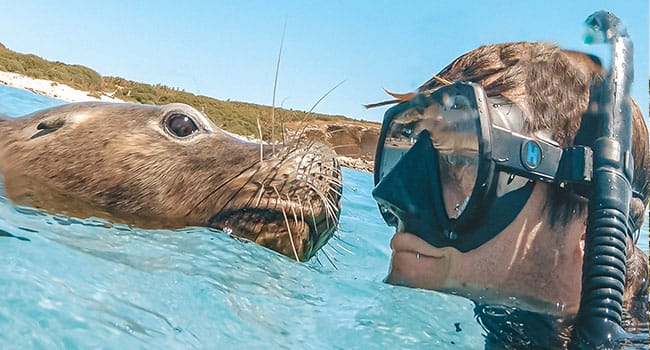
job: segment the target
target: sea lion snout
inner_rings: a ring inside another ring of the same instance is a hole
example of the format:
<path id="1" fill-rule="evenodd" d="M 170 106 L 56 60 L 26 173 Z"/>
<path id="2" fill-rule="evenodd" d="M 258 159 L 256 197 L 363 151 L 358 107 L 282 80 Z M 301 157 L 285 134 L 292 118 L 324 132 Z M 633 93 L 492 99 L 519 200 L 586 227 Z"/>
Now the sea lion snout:
<path id="1" fill-rule="evenodd" d="M 273 155 L 271 148 L 265 149 L 270 155 L 230 181 L 240 188 L 234 193 L 224 193 L 226 200 L 220 200 L 215 194 L 214 201 L 228 203 L 210 218 L 209 226 L 233 232 L 298 260 L 307 260 L 317 252 L 332 236 L 337 226 L 342 187 L 340 168 L 332 150 L 320 144 L 309 144 L 298 147 L 292 146 L 278 150 Z"/>
<path id="2" fill-rule="evenodd" d="M 0 140 L 0 171 L 4 177 L 7 196 L 17 203 L 82 218 L 95 216 L 144 228 L 176 228 L 188 226 L 210 226 L 244 237 L 298 260 L 308 260 L 331 237 L 336 227 L 340 206 L 341 173 L 333 151 L 325 146 L 304 141 L 281 146 L 264 145 L 240 140 L 223 132 L 201 113 L 188 105 L 172 104 L 164 106 L 100 103 L 75 103 L 47 109 L 19 119 L 5 119 L 0 122 L 0 132 L 7 136 Z"/>

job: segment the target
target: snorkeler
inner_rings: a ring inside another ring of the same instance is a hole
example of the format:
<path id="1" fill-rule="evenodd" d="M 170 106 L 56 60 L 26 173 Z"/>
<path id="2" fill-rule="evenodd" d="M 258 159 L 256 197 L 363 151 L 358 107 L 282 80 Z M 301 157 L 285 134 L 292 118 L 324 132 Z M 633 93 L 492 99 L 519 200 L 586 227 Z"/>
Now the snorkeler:
<path id="1" fill-rule="evenodd" d="M 403 101 L 386 112 L 375 160 L 375 196 L 385 221 L 397 230 L 390 244 L 393 251 L 388 283 L 461 295 L 474 301 L 476 316 L 487 332 L 485 348 L 564 348 L 569 346 L 574 328 L 589 305 L 592 291 L 602 287 L 622 298 L 623 324 L 624 329 L 647 328 L 647 256 L 635 245 L 644 216 L 649 190 L 650 158 L 647 129 L 640 109 L 626 94 L 608 102 L 630 117 L 627 126 L 631 131 L 631 153 L 624 150 L 630 139 L 616 133 L 594 142 L 603 128 L 594 117 L 603 113 L 598 99 L 617 89 L 607 85 L 614 69 L 608 74 L 596 57 L 543 43 L 516 42 L 482 47 L 460 56 L 419 89 L 417 94 L 399 96 Z M 602 229 L 609 245 L 618 245 L 622 262 L 618 268 L 604 269 L 601 277 L 582 283 L 584 254 L 586 267 L 614 258 L 590 255 L 592 229 L 596 230 L 592 215 L 607 199 L 597 202 L 593 186 L 603 170 L 603 162 L 621 166 L 606 182 L 622 178 L 620 188 L 613 185 L 610 195 L 629 205 L 620 211 L 604 211 L 606 217 L 620 215 Z M 623 232 L 619 242 L 606 234 L 618 230 Z M 610 302 L 609 295 L 601 295 L 597 301 Z M 621 314 L 613 301 L 610 312 Z M 631 79 L 620 75 L 612 81 Z"/>

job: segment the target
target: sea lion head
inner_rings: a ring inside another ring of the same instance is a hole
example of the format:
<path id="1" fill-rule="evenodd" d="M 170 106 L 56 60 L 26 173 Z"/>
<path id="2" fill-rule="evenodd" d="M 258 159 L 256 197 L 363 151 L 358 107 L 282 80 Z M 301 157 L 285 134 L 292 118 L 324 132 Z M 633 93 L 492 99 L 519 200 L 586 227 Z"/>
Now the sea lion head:
<path id="1" fill-rule="evenodd" d="M 44 110 L 18 119 L 0 119 L 0 171 L 4 177 L 6 193 L 16 203 L 77 217 L 99 217 L 144 228 L 177 228 L 187 226 L 206 226 L 224 230 L 256 242 L 298 260 L 308 260 L 326 243 L 335 230 L 340 209 L 341 173 L 333 151 L 325 146 L 311 142 L 297 141 L 287 146 L 272 146 L 243 141 L 227 134 L 197 110 L 187 105 L 175 103 L 163 106 L 90 102 L 69 104 Z"/>

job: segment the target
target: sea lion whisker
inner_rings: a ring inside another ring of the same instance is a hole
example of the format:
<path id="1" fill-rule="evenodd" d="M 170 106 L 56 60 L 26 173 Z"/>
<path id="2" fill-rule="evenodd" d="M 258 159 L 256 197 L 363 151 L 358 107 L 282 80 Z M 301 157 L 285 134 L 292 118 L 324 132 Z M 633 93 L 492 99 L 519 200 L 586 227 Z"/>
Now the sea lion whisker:
<path id="1" fill-rule="evenodd" d="M 304 150 L 304 153 L 308 153 L 312 146 L 308 144 L 303 146 L 302 144 L 303 140 L 297 140 L 295 141 L 290 143 L 290 145 L 286 150 L 287 153 L 290 154 L 299 150 Z"/>
<path id="2" fill-rule="evenodd" d="M 309 110 L 308 113 L 312 113 L 317 106 L 331 93 L 339 87 L 344 83 L 346 82 L 346 78 L 338 83 L 330 89 L 317 100 L 314 104 Z"/>
<path id="3" fill-rule="evenodd" d="M 343 197 L 343 194 L 341 189 L 343 185 L 342 183 L 339 183 L 335 185 L 338 185 L 339 189 L 333 188 L 333 187 L 329 189 L 329 192 L 333 195 L 335 195 L 338 197 Z M 324 179 L 328 180 L 330 179 L 326 178 Z M 330 196 L 332 197 L 334 196 Z"/>
<path id="4" fill-rule="evenodd" d="M 340 240 L 337 240 L 338 246 L 338 248 L 342 249 L 346 254 L 351 254 L 354 253 L 343 245 L 339 243 L 344 242 L 341 238 Z M 335 250 L 336 250 L 337 245 L 330 244 L 330 247 Z M 339 254 L 344 254 L 340 252 L 339 252 Z M 353 245 L 347 244 L 351 246 Z"/>
<path id="5" fill-rule="evenodd" d="M 276 202 L 276 204 L 280 204 L 279 203 L 278 201 L 282 200 L 282 197 L 279 192 L 276 186 L 275 185 L 271 185 L 271 187 L 274 191 L 277 196 L 276 198 L 275 196 Z"/>
<path id="6" fill-rule="evenodd" d="M 318 229 L 317 223 L 316 222 L 314 209 L 311 201 L 309 201 L 309 207 L 310 207 L 312 223 L 317 235 L 319 234 Z"/>
<path id="7" fill-rule="evenodd" d="M 323 167 L 331 173 L 336 175 L 340 175 L 340 169 L 338 160 L 334 159 L 334 161 L 330 163 L 329 162 L 323 164 Z"/>
<path id="8" fill-rule="evenodd" d="M 315 108 L 331 93 L 336 89 L 346 82 L 346 80 L 344 79 L 338 83 L 324 94 L 314 103 L 298 126 L 299 131 L 298 134 L 298 138 L 302 138 L 303 135 L 306 127 L 305 123 L 312 114 Z"/>
<path id="9" fill-rule="evenodd" d="M 339 144 L 335 146 L 332 146 L 333 149 L 336 149 L 344 147 L 356 146 L 356 144 L 354 143 L 350 143 L 346 144 Z"/>
<path id="10" fill-rule="evenodd" d="M 282 212 L 284 217 L 287 229 L 288 235 L 289 235 L 290 241 L 295 258 L 297 262 L 300 262 L 295 245 L 291 231 L 290 225 L 284 208 L 282 208 Z"/>
<path id="11" fill-rule="evenodd" d="M 304 213 L 303 207 L 300 198 L 300 196 L 296 196 L 296 198 L 298 202 L 298 207 L 300 208 L 300 212 L 301 222 L 305 222 Z"/>
<path id="12" fill-rule="evenodd" d="M 336 130 L 330 131 L 329 132 L 330 134 L 334 134 L 339 133 L 346 132 L 349 130 L 345 128 L 341 128 Z"/>
<path id="13" fill-rule="evenodd" d="M 306 148 L 310 148 L 315 142 L 315 140 L 304 136 L 307 129 L 310 125 L 305 122 L 300 122 L 299 126 L 297 131 L 291 135 L 291 143 L 294 147 L 294 149 L 299 149 L 303 142 L 307 142 Z"/>
<path id="14" fill-rule="evenodd" d="M 298 219 L 297 214 L 295 208 L 295 206 L 290 204 L 293 204 L 293 202 L 288 194 L 286 194 L 287 202 L 288 204 L 289 202 L 289 208 L 290 206 L 294 219 L 294 221 L 298 223 L 299 222 Z"/>
<path id="15" fill-rule="evenodd" d="M 277 89 L 280 65 L 281 61 L 281 57 L 283 49 L 283 46 L 285 38 L 287 23 L 286 17 L 285 20 L 280 46 L 278 53 L 278 57 L 276 63 L 275 75 L 274 80 L 272 99 L 271 118 L 271 136 L 272 152 L 275 153 L 275 105 Z"/>
<path id="16" fill-rule="evenodd" d="M 300 262 L 295 245 L 288 218 L 285 210 L 282 206 L 281 209 L 283 216 L 284 217 L 287 230 L 292 248 L 296 261 Z M 277 198 L 280 199 L 280 195 L 276 187 L 272 186 L 278 196 Z"/>
<path id="17" fill-rule="evenodd" d="M 302 165 L 305 159 L 309 154 L 308 152 L 304 152 L 299 158 L 297 168 L 299 171 L 302 167 Z M 305 167 L 306 173 L 310 173 L 310 170 L 311 164 L 310 164 Z"/>
<path id="18" fill-rule="evenodd" d="M 264 162 L 263 161 L 263 137 L 259 116 L 257 116 L 256 119 L 257 126 L 260 139 L 259 145 L 260 153 L 260 163 Z"/>
<path id="19" fill-rule="evenodd" d="M 247 184 L 251 183 L 254 177 L 255 176 L 251 176 L 241 185 L 240 185 L 238 189 L 233 191 L 229 197 L 217 212 L 222 212 L 230 203 L 233 199 L 235 199 L 244 188 Z M 233 177 L 229 180 L 229 182 L 233 181 L 243 174 L 243 172 L 238 175 Z M 259 172 L 259 168 L 257 169 L 256 169 L 255 173 Z M 211 193 L 213 194 L 216 193 L 216 190 Z M 206 201 L 207 199 L 209 197 L 206 197 Z"/>
<path id="20" fill-rule="evenodd" d="M 321 251 L 325 257 L 326 257 L 329 262 L 333 267 L 334 269 L 338 270 L 338 269 L 333 260 L 329 255 L 325 249 L 321 250 Z"/>
<path id="21" fill-rule="evenodd" d="M 323 164 L 323 170 L 324 170 L 328 173 L 323 175 L 324 176 L 328 179 L 335 180 L 337 181 L 337 184 L 342 185 L 343 183 L 341 178 L 334 178 L 334 176 L 339 175 L 341 175 L 341 171 L 336 167 L 338 166 L 325 164 L 324 166 Z"/>
<path id="22" fill-rule="evenodd" d="M 296 133 L 295 132 L 293 136 L 292 134 L 292 141 L 298 144 L 303 140 L 306 139 L 302 136 L 304 136 L 306 129 L 309 126 L 306 124 L 308 120 L 307 118 L 312 116 L 311 115 L 310 113 L 306 114 L 302 121 L 299 122 Z"/>
<path id="23" fill-rule="evenodd" d="M 322 163 L 321 168 L 322 172 L 318 174 L 328 180 L 334 180 L 338 181 L 337 185 L 342 185 L 342 179 L 336 178 L 333 177 L 336 175 L 340 175 L 340 172 L 335 165 L 323 164 Z"/>
<path id="24" fill-rule="evenodd" d="M 300 144 L 302 140 L 298 139 L 294 140 L 292 140 L 292 141 L 289 145 L 291 146 L 286 146 L 283 150 L 283 157 L 287 157 L 292 155 L 293 152 L 303 149 L 303 147 L 300 147 Z M 304 147 L 305 148 L 304 151 L 306 152 L 308 151 L 308 147 Z"/>
<path id="25" fill-rule="evenodd" d="M 306 143 L 305 147 L 306 149 L 310 149 L 316 145 L 317 145 L 316 140 L 308 138 L 306 138 L 303 140 L 307 142 Z"/>
<path id="26" fill-rule="evenodd" d="M 336 195 L 340 197 L 343 197 L 343 194 L 341 190 L 339 190 L 331 188 L 329 191 Z M 342 185 L 341 183 L 339 187 L 342 187 Z M 347 198 L 346 196 L 345 198 Z"/>
<path id="27" fill-rule="evenodd" d="M 331 178 L 327 175 L 322 175 L 324 180 L 331 181 L 334 186 L 330 186 L 327 190 L 326 192 L 328 197 L 335 199 L 335 195 L 338 197 L 343 197 L 343 192 L 342 188 L 344 184 L 340 182 L 336 182 Z M 305 183 L 310 183 L 307 181 L 305 181 Z"/>
<path id="28" fill-rule="evenodd" d="M 265 186 L 264 184 L 260 182 L 260 188 L 257 195 L 257 199 L 256 202 L 255 207 L 259 207 L 261 200 L 265 190 Z"/>
<path id="29" fill-rule="evenodd" d="M 336 218 L 336 212 L 335 214 L 334 209 L 336 206 L 333 199 L 329 196 L 326 196 L 316 189 L 311 183 L 307 182 L 305 184 L 313 190 L 320 197 L 321 201 L 324 205 L 327 215 L 328 213 L 330 217 Z"/>
<path id="30" fill-rule="evenodd" d="M 315 256 L 316 262 L 317 264 L 322 267 L 324 266 L 322 262 L 321 263 L 319 255 L 317 255 Z"/>
<path id="31" fill-rule="evenodd" d="M 335 185 L 330 187 L 331 190 L 335 190 L 337 194 L 341 195 L 342 194 L 333 188 L 336 187 L 342 187 L 342 185 L 343 185 L 341 181 L 337 180 L 332 176 L 334 175 L 324 174 L 319 176 L 323 179 L 328 181 L 332 180 L 331 184 L 333 185 Z"/>
<path id="32" fill-rule="evenodd" d="M 236 179 L 251 169 L 259 163 L 254 163 L 249 166 L 245 168 L 222 183 L 209 193 L 202 199 L 193 206 L 185 215 L 186 217 L 190 215 L 195 209 L 209 198 L 211 197 L 225 186 Z M 256 172 L 260 170 L 258 169 Z"/>
<path id="33" fill-rule="evenodd" d="M 390 96 L 400 101 L 401 102 L 405 102 L 409 101 L 415 97 L 416 95 L 417 97 L 417 92 L 399 93 L 395 93 L 388 90 L 384 88 L 384 92 L 388 94 Z"/>
<path id="34" fill-rule="evenodd" d="M 325 215 L 326 225 L 329 226 L 330 226 L 330 224 L 329 220 L 331 216 L 330 212 L 331 208 L 329 207 L 327 199 L 322 198 L 325 196 L 321 196 L 321 199 L 323 206 L 325 210 Z"/>
<path id="35" fill-rule="evenodd" d="M 335 208 L 331 198 L 326 198 L 328 197 L 321 196 L 321 201 L 323 204 L 325 211 L 326 224 L 329 226 L 331 224 L 329 221 L 330 219 L 334 219 L 334 223 L 338 222 L 337 221 L 337 216 L 335 212 L 334 213 L 334 208 Z"/>
<path id="36" fill-rule="evenodd" d="M 344 255 L 344 253 L 339 250 L 336 246 L 330 243 L 328 246 L 331 249 L 338 255 Z M 348 254 L 352 254 L 352 252 L 344 249 L 347 253 Z M 343 248 L 339 246 L 339 248 L 340 248 L 342 249 Z"/>
<path id="37" fill-rule="evenodd" d="M 284 149 L 283 147 L 283 152 L 273 154 L 275 159 L 278 163 L 281 163 L 287 161 L 290 157 L 294 156 L 294 152 L 300 149 L 296 147 L 285 147 Z M 307 150 L 306 148 L 305 153 L 307 153 L 308 149 Z"/>

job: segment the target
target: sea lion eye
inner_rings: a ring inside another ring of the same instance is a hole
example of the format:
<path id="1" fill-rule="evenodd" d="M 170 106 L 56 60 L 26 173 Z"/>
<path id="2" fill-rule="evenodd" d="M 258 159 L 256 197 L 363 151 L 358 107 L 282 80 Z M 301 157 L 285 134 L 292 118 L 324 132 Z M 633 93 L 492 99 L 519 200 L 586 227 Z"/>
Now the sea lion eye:
<path id="1" fill-rule="evenodd" d="M 198 128 L 193 120 L 187 116 L 183 114 L 173 114 L 167 119 L 166 123 L 167 127 L 175 136 L 180 137 L 186 137 L 192 134 L 198 130 Z"/>

